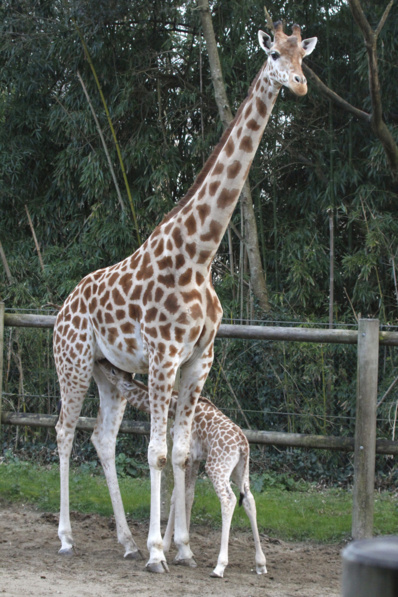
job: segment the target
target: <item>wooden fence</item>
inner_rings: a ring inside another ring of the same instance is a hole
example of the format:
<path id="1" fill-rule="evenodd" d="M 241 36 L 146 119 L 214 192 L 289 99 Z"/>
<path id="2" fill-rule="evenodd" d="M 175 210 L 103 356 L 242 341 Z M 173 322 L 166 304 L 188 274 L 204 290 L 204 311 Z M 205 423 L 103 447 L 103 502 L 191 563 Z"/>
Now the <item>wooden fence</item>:
<path id="1" fill-rule="evenodd" d="M 380 331 L 378 320 L 360 319 L 357 331 L 342 329 L 314 329 L 295 327 L 285 327 L 242 325 L 221 325 L 217 337 L 257 340 L 291 341 L 321 343 L 357 344 L 357 387 L 355 437 L 350 438 L 261 431 L 243 430 L 250 443 L 345 451 L 354 451 L 354 478 L 352 535 L 355 540 L 372 536 L 373 528 L 374 485 L 375 475 L 375 453 L 398 455 L 398 442 L 380 439 L 376 440 L 376 423 L 379 345 L 398 346 L 398 332 Z M 4 342 L 4 326 L 46 328 L 53 328 L 56 316 L 21 315 L 5 313 L 4 304 L 0 302 L 0 420 L 1 424 L 24 425 L 35 427 L 54 427 L 57 417 L 52 415 L 3 412 L 1 400 Z M 149 434 L 149 424 L 135 421 L 123 421 L 119 431 L 128 433 Z M 85 417 L 79 417 L 78 429 L 92 430 L 96 419 Z"/>

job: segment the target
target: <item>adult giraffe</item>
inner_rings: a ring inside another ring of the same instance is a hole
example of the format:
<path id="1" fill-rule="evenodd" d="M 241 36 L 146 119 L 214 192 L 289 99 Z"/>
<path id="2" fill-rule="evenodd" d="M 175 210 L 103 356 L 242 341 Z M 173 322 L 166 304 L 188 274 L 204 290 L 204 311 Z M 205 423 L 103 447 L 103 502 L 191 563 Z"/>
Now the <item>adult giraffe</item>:
<path id="1" fill-rule="evenodd" d="M 302 41 L 299 25 L 294 25 L 291 37 L 284 34 L 282 24 L 277 23 L 273 42 L 266 33 L 259 31 L 259 44 L 269 57 L 256 77 L 245 100 L 188 193 L 164 219 L 145 242 L 134 254 L 118 264 L 97 271 L 85 277 L 66 300 L 57 317 L 54 332 L 54 355 L 61 390 L 62 406 L 56 429 L 60 461 L 61 501 L 58 533 L 61 543 L 60 553 L 74 553 L 69 513 L 69 461 L 75 428 L 92 375 L 99 387 L 100 409 L 92 439 L 104 469 L 115 515 L 118 539 L 125 549 L 125 556 L 136 558 L 141 556 L 128 528 L 123 509 L 114 462 L 116 438 L 126 402 L 95 363 L 104 357 L 123 371 L 139 373 L 147 372 L 151 412 L 151 433 L 148 453 L 151 481 L 151 503 L 148 542 L 149 558 L 147 569 L 154 572 L 168 571 L 164 554 L 160 526 L 160 481 L 167 454 L 166 437 L 167 413 L 177 370 L 182 371 L 175 419 L 172 458 L 175 487 L 175 543 L 178 550 L 175 563 L 196 566 L 190 547 L 185 512 L 185 466 L 189 450 L 191 426 L 196 404 L 213 361 L 213 342 L 222 317 L 222 309 L 211 282 L 211 264 L 231 217 L 279 91 L 283 84 L 298 95 L 306 95 L 307 85 L 301 66 L 302 58 L 313 51 L 317 38 Z"/>

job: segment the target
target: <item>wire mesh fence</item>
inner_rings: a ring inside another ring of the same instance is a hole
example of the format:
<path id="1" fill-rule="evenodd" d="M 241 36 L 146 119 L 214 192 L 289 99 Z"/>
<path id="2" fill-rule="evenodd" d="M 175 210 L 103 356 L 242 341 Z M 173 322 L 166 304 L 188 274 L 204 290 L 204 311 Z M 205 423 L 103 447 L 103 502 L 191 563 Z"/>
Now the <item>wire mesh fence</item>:
<path id="1" fill-rule="evenodd" d="M 203 392 L 226 414 L 243 428 L 320 435 L 353 436 L 355 428 L 357 345 L 217 338 L 215 344 L 215 360 Z M 52 329 L 43 329 L 6 327 L 4 343 L 3 410 L 27 413 L 57 414 L 60 397 L 52 350 Z M 379 438 L 396 439 L 398 404 L 398 349 L 391 346 L 380 346 L 377 433 Z M 48 448 L 55 454 L 55 434 L 53 430 L 10 427 L 4 429 L 3 448 L 32 451 Z M 123 437 L 119 435 L 119 449 L 145 455 L 148 440 L 144 437 Z M 83 406 L 81 416 L 96 417 L 99 403 L 97 389 L 93 381 Z M 75 458 L 94 457 L 87 433 L 78 432 L 74 450 Z M 148 420 L 148 416 L 128 407 L 124 418 L 135 420 Z M 292 460 L 292 450 L 277 450 L 279 463 L 284 452 L 284 462 Z M 344 468 L 350 464 L 350 455 L 336 457 Z M 257 461 L 270 464 L 260 449 Z M 283 322 L 267 322 L 268 325 L 290 325 Z M 39 314 L 55 314 L 48 310 Z M 269 458 L 274 451 L 267 450 Z"/>

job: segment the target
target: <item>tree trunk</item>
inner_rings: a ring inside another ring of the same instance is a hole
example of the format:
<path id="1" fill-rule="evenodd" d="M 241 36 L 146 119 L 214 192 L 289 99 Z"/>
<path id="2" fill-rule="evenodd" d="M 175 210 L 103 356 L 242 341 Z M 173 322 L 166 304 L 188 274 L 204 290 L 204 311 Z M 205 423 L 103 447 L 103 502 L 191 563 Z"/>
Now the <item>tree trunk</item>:
<path id="1" fill-rule="evenodd" d="M 355 115 L 358 119 L 369 123 L 374 134 L 379 140 L 382 145 L 394 181 L 398 178 L 398 146 L 390 130 L 383 119 L 383 110 L 378 69 L 377 43 L 379 35 L 387 19 L 394 0 L 390 0 L 376 29 L 372 29 L 363 11 L 360 0 L 349 0 L 349 5 L 354 19 L 362 33 L 367 54 L 369 79 L 369 92 L 371 103 L 371 110 L 370 114 L 356 108 L 346 101 L 324 84 L 308 66 L 303 64 L 304 73 L 310 77 L 316 85 L 318 89 L 333 101 L 341 108 Z"/>
<path id="2" fill-rule="evenodd" d="M 250 187 L 248 181 L 246 181 L 241 196 L 244 220 L 244 240 L 248 256 L 249 262 L 251 282 L 254 294 L 262 310 L 268 312 L 270 311 L 270 307 L 266 282 L 266 278 L 261 259 L 258 238 L 257 228 Z M 203 32 L 206 44 L 215 96 L 220 118 L 225 128 L 229 125 L 233 118 L 232 112 L 227 97 L 222 72 L 208 0 L 198 0 L 198 6 L 201 17 Z"/>

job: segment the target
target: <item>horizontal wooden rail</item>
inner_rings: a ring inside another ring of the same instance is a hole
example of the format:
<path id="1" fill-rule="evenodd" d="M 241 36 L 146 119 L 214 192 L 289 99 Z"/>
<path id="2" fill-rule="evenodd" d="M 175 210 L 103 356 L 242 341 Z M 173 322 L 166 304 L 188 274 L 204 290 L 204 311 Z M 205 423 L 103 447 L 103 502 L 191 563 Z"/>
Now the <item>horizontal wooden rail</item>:
<path id="1" fill-rule="evenodd" d="M 357 344 L 358 338 L 358 331 L 354 330 L 336 329 L 320 329 L 296 327 L 259 326 L 255 325 L 240 325 L 222 324 L 219 329 L 217 336 L 219 338 L 232 338 L 254 340 L 266 340 L 289 341 L 321 343 L 346 344 Z M 10 327 L 22 327 L 53 328 L 55 323 L 56 316 L 52 316 L 28 314 L 17 314 L 5 313 L 4 318 L 4 325 Z M 385 345 L 398 346 L 398 332 L 388 332 L 380 331 L 380 344 Z"/>
<path id="2" fill-rule="evenodd" d="M 23 327 L 46 328 L 53 328 L 56 320 L 56 316 L 43 315 L 27 314 L 18 314 L 4 313 L 4 325 L 11 327 Z"/>
<path id="3" fill-rule="evenodd" d="M 40 428 L 54 428 L 58 419 L 58 415 L 39 414 L 29 413 L 2 412 L 1 417 L 1 423 L 9 425 L 26 426 Z M 121 424 L 120 432 L 141 435 L 150 435 L 150 422 L 144 422 L 123 420 Z M 77 430 L 93 431 L 95 426 L 96 418 L 88 417 L 79 417 L 77 425 Z"/>
<path id="4" fill-rule="evenodd" d="M 272 445 L 340 451 L 354 452 L 354 438 L 345 438 L 333 436 L 322 436 L 290 433 L 247 430 L 243 430 L 249 442 L 253 444 Z M 58 418 L 56 415 L 23 413 L 3 412 L 1 416 L 1 424 L 13 425 L 54 428 Z M 124 420 L 121 425 L 120 432 L 142 435 L 150 435 L 150 423 Z M 379 439 L 376 443 L 376 454 L 398 455 L 398 441 Z M 78 430 L 93 431 L 96 419 L 88 417 L 80 417 L 77 426 Z"/>

